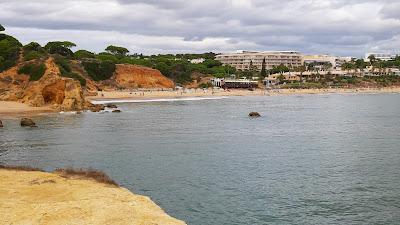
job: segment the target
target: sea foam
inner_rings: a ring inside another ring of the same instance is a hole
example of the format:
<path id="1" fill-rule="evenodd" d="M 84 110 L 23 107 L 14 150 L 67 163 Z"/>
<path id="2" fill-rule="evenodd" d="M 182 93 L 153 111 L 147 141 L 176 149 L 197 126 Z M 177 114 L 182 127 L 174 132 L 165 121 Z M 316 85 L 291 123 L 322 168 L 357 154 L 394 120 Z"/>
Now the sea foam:
<path id="1" fill-rule="evenodd" d="M 225 99 L 228 97 L 184 97 L 182 98 L 165 98 L 145 99 L 117 99 L 97 100 L 92 100 L 91 103 L 95 104 L 99 104 L 118 103 L 139 103 L 158 102 L 167 102 L 186 101 L 195 101 L 212 100 L 216 100 Z"/>

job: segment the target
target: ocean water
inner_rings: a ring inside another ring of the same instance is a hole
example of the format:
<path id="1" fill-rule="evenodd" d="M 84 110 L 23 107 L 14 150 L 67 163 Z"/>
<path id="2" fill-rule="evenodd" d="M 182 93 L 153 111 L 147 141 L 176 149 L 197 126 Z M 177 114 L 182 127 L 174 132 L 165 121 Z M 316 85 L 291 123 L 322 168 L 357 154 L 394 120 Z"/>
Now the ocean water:
<path id="1" fill-rule="evenodd" d="M 221 99 L 206 99 L 195 101 L 164 101 L 117 103 L 123 112 L 119 114 L 105 113 L 64 114 L 35 118 L 39 128 L 20 128 L 18 120 L 3 120 L 5 128 L 0 129 L 0 163 L 15 165 L 29 165 L 50 170 L 60 167 L 90 167 L 104 170 L 123 186 L 136 193 L 149 196 L 169 214 L 194 225 L 277 224 L 400 224 L 400 94 L 352 95 L 331 94 L 327 95 L 236 97 Z M 261 118 L 251 119 L 246 115 L 251 111 L 257 111 L 263 114 Z"/>

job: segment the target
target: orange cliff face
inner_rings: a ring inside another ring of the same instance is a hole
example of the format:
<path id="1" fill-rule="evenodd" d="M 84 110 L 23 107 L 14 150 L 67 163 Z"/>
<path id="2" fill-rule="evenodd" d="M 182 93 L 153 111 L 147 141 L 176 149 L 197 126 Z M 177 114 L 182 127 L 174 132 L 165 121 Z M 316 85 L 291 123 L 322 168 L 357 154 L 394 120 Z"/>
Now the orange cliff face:
<path id="1" fill-rule="evenodd" d="M 81 85 L 78 81 L 68 78 L 61 77 L 59 69 L 52 58 L 50 58 L 45 61 L 46 69 L 45 74 L 37 81 L 29 81 L 29 75 L 18 74 L 18 66 L 12 68 L 4 72 L 0 73 L 0 100 L 9 101 L 16 101 L 37 107 L 47 106 L 51 106 L 53 109 L 66 111 L 81 110 L 84 108 L 85 102 Z"/>
<path id="2" fill-rule="evenodd" d="M 173 81 L 162 75 L 160 71 L 146 67 L 134 65 L 118 64 L 115 71 L 114 78 L 118 86 L 125 88 L 174 88 L 175 86 Z"/>

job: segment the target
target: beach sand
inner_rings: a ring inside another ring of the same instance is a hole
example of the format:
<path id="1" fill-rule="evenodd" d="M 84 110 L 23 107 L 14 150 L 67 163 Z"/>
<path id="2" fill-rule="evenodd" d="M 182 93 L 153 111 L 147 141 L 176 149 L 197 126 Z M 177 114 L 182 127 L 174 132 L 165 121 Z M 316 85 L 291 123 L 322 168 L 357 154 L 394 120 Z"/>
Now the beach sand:
<path id="1" fill-rule="evenodd" d="M 237 96 L 268 96 L 291 95 L 313 94 L 346 93 L 352 94 L 361 93 L 400 93 L 400 87 L 390 87 L 388 88 L 359 88 L 345 89 L 341 88 L 319 89 L 273 89 L 271 90 L 257 89 L 253 91 L 243 89 L 219 90 L 198 90 L 176 91 L 106 91 L 98 92 L 97 96 L 88 97 L 89 100 L 98 100 L 121 99 L 148 99 L 171 98 L 200 97 L 206 97 Z"/>
<path id="2" fill-rule="evenodd" d="M 199 89 L 194 89 L 174 91 L 130 91 L 126 90 L 122 91 L 104 91 L 98 92 L 97 96 L 87 96 L 86 99 L 90 101 L 95 101 L 119 99 L 145 100 L 156 99 L 190 98 L 193 97 L 213 97 L 236 96 L 271 96 L 294 95 L 317 94 L 329 94 L 333 93 L 344 94 L 364 94 L 387 93 L 400 93 L 400 87 L 388 87 L 386 88 L 352 88 L 347 89 L 341 88 L 319 89 L 271 89 L 273 90 L 257 89 L 253 91 L 244 89 L 216 90 L 209 89 L 205 90 Z M 34 107 L 18 102 L 0 101 L 0 116 L 4 118 L 5 117 L 32 116 L 57 112 L 49 106 L 45 107 Z"/>
<path id="3" fill-rule="evenodd" d="M 29 116 L 34 115 L 38 115 L 44 113 L 50 113 L 55 111 L 49 107 L 34 107 L 21 103 L 17 102 L 5 101 L 0 101 L 0 115 L 3 117 L 14 116 L 18 115 L 22 116 L 29 115 Z"/>

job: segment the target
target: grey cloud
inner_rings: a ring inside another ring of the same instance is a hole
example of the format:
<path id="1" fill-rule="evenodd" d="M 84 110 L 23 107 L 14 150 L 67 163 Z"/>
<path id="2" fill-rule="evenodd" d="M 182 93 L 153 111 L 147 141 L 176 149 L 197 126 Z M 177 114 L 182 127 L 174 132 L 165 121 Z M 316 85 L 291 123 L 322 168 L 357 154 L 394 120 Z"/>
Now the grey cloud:
<path id="1" fill-rule="evenodd" d="M 199 51 L 228 50 L 248 48 L 271 49 L 295 49 L 300 51 L 317 53 L 329 50 L 335 53 L 350 55 L 358 55 L 372 47 L 376 47 L 385 44 L 385 49 L 391 42 L 397 47 L 399 39 L 394 37 L 399 35 L 400 27 L 400 18 L 397 13 L 400 9 L 400 5 L 397 0 L 288 0 L 284 1 L 268 0 L 104 0 L 70 0 L 64 1 L 42 0 L 33 1 L 17 0 L 0 0 L 0 22 L 6 26 L 16 28 L 34 28 L 49 31 L 57 30 L 61 32 L 112 32 L 127 36 L 138 35 L 145 37 L 170 37 L 174 40 L 162 47 L 162 43 L 147 43 L 140 46 L 132 44 L 132 48 L 145 49 L 152 46 L 161 51 Z M 33 40 L 36 37 L 28 33 L 26 35 Z M 216 46 L 218 42 L 223 46 Z M 154 41 L 159 39 L 149 38 Z"/>

